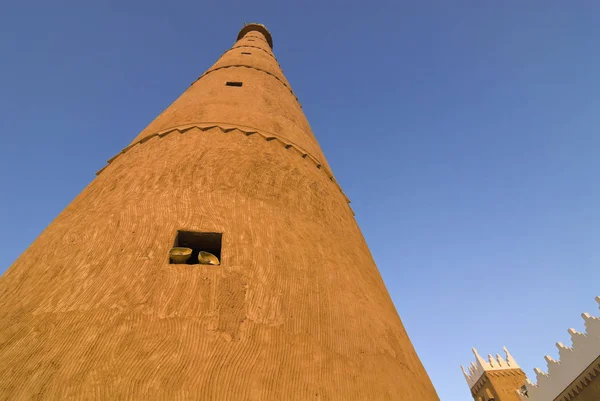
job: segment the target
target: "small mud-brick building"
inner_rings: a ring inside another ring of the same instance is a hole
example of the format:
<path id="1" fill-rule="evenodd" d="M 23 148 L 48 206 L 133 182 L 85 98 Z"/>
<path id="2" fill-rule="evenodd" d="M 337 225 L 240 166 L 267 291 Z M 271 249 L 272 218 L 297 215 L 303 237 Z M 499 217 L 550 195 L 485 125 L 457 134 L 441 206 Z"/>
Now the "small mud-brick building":
<path id="1" fill-rule="evenodd" d="M 478 351 L 474 348 L 472 349 L 476 360 L 466 369 L 461 366 L 463 373 L 468 384 L 474 401 L 520 401 L 517 390 L 524 382 L 527 377 L 505 346 L 504 348 L 505 355 L 504 359 L 499 353 L 495 357 L 490 354 L 487 361 L 479 355 Z"/>
<path id="2" fill-rule="evenodd" d="M 272 36 L 262 24 L 245 25 L 231 48 L 110 162 L 14 263 L 0 281 L 0 400 L 217 400 L 221 401 L 360 400 L 434 401 L 439 399 L 406 333 L 344 195 L 333 176 L 290 85 L 274 56 Z M 171 248 L 190 248 L 193 254 L 185 264 L 172 263 Z M 220 264 L 199 264 L 199 251 L 210 252 Z"/>

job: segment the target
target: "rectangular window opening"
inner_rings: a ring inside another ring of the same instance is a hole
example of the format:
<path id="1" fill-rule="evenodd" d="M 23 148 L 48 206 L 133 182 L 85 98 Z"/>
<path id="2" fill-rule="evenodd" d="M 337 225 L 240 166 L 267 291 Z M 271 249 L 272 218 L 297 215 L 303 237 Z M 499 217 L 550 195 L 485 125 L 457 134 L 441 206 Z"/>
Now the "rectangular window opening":
<path id="1" fill-rule="evenodd" d="M 242 55 L 251 55 L 251 53 L 249 52 L 241 52 Z"/>
<path id="2" fill-rule="evenodd" d="M 173 247 L 176 248 L 187 248 L 191 249 L 191 256 L 185 261 L 177 261 L 172 258 L 174 257 L 170 255 L 169 264 L 186 264 L 190 265 L 205 264 L 221 265 L 221 259 L 222 233 L 208 232 L 199 232 L 178 230 Z M 216 260 L 205 254 L 206 252 L 215 256 Z M 204 252 L 203 257 L 199 259 L 200 252 Z"/>
<path id="3" fill-rule="evenodd" d="M 232 81 L 228 81 L 227 83 L 226 81 L 226 86 L 242 87 L 243 83 L 242 82 Z"/>

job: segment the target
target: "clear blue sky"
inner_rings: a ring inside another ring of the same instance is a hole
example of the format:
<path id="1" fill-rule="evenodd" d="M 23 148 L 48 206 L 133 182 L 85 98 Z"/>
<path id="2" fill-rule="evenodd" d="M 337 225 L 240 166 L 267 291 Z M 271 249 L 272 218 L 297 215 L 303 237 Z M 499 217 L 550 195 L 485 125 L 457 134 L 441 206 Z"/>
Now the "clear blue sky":
<path id="1" fill-rule="evenodd" d="M 555 341 L 570 344 L 567 328 L 584 329 L 580 312 L 599 314 L 593 297 L 600 294 L 600 188 L 600 94 L 600 6 L 597 2 L 519 1 L 386 2 L 262 1 L 106 1 L 86 7 L 79 2 L 5 1 L 0 14 L 0 272 L 5 270 L 112 157 L 125 146 L 231 45 L 243 22 L 264 22 L 273 34 L 276 54 L 301 103 L 338 180 L 346 192 L 398 310 L 443 401 L 462 401 L 471 399 L 458 365 L 470 362 L 473 345 L 483 353 L 497 353 L 506 344 L 529 375 L 535 365 L 543 367 L 546 352 L 556 357 Z"/>

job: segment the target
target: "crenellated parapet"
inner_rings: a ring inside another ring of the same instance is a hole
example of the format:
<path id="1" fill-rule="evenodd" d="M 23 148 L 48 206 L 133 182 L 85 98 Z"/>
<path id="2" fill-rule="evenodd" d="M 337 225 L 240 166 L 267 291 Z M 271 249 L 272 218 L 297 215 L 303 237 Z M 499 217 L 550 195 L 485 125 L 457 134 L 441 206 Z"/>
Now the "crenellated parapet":
<path id="1" fill-rule="evenodd" d="M 582 317 L 585 322 L 585 332 L 581 333 L 572 328 L 568 330 L 572 343 L 571 348 L 560 343 L 556 344 L 559 354 L 559 359 L 555 360 L 546 354 L 545 358 L 547 365 L 547 374 L 538 368 L 533 369 L 536 375 L 536 384 L 528 379 L 522 389 L 517 391 L 521 401 L 552 401 L 558 398 L 570 399 L 586 385 L 597 376 L 597 369 L 587 369 L 598 360 L 600 353 L 600 317 L 592 316 L 588 313 L 582 313 Z M 600 295 L 594 299 L 600 304 Z M 560 396 L 564 393 L 565 397 Z"/>
<path id="2" fill-rule="evenodd" d="M 490 354 L 489 353 L 487 362 L 478 352 L 474 347 L 472 350 L 476 360 L 469 365 L 468 369 L 466 369 L 461 365 L 462 370 L 470 389 L 474 387 L 477 382 L 485 372 L 512 369 L 519 369 L 519 366 L 506 347 L 504 347 L 505 357 L 503 357 L 498 353 L 495 357 Z"/>

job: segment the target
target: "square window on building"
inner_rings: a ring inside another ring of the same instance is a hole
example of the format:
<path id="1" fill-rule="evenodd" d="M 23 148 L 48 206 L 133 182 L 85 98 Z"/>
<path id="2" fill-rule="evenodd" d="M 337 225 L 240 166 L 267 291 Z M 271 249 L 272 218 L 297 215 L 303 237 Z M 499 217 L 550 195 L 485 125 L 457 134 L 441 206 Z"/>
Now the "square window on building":
<path id="1" fill-rule="evenodd" d="M 179 230 L 176 236 L 173 247 L 169 254 L 169 263 L 174 264 L 183 264 L 194 265 L 198 264 L 221 265 L 221 255 L 222 233 L 206 232 L 199 232 Z"/>

